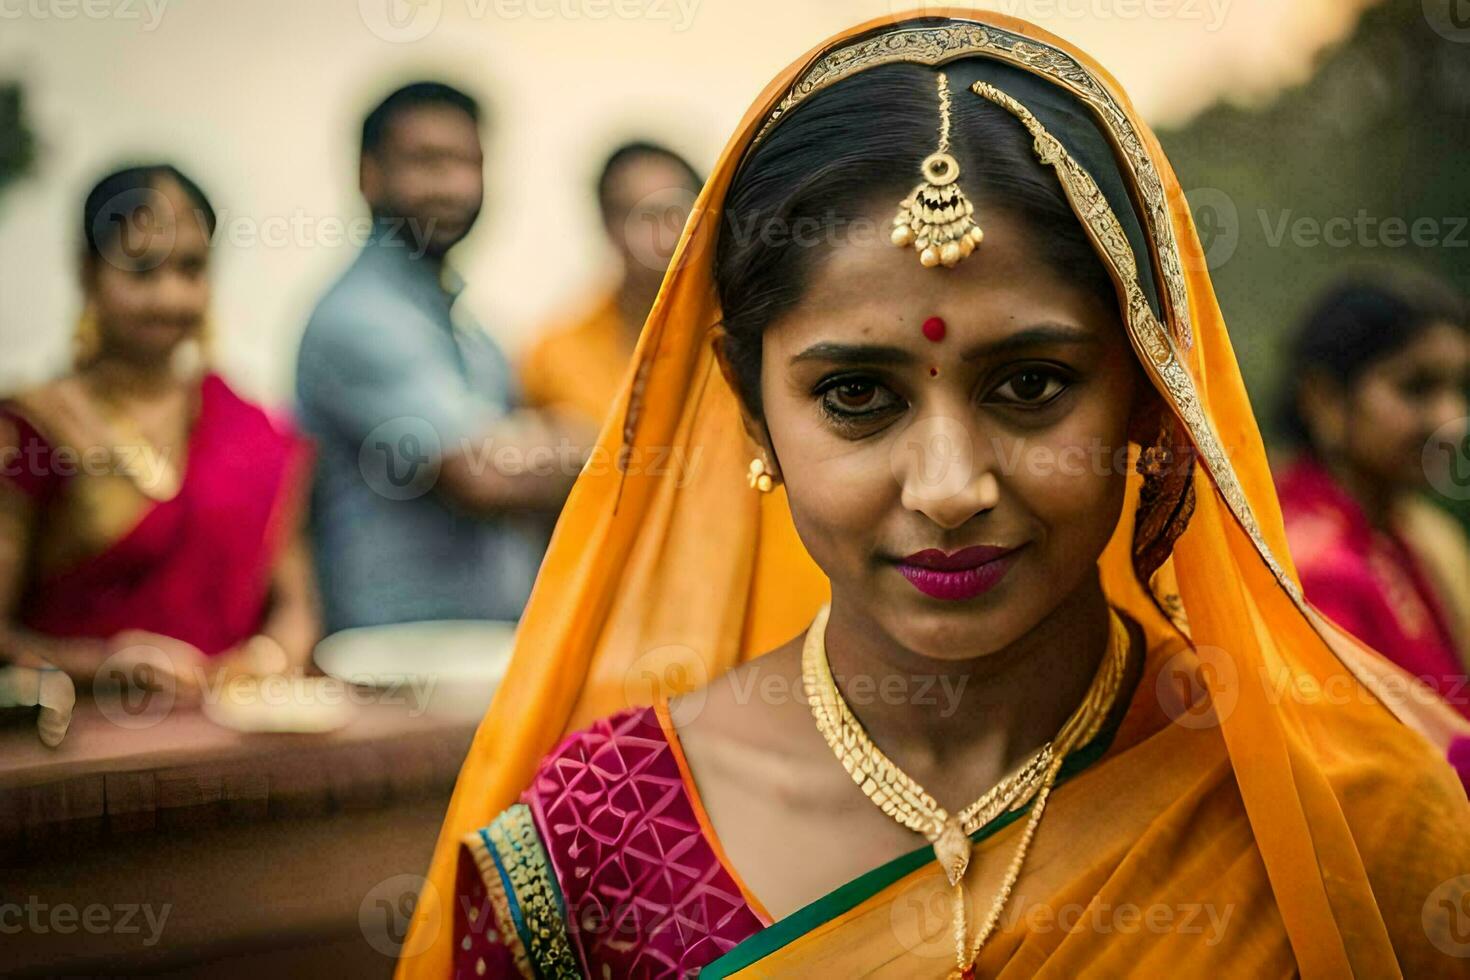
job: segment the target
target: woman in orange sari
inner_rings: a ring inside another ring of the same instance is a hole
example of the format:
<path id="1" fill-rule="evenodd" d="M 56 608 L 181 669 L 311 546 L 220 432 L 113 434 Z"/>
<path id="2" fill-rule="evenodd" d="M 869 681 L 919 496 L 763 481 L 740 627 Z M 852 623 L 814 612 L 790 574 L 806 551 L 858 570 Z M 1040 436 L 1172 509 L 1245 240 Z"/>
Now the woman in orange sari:
<path id="1" fill-rule="evenodd" d="M 141 684 L 166 686 L 187 698 L 210 676 L 283 672 L 304 664 L 319 633 L 319 614 L 298 518 L 311 456 L 308 445 L 285 424 L 236 394 L 203 357 L 215 213 L 200 188 L 172 165 L 129 167 L 102 178 L 87 197 L 82 216 L 85 311 L 77 332 L 73 371 L 0 402 L 0 647 L 23 659 L 50 663 L 86 686 L 104 664 Z"/>
<path id="2" fill-rule="evenodd" d="M 569 500 L 518 635 L 517 654 L 464 767 L 400 963 L 399 976 L 855 976 L 930 977 L 1163 974 L 1184 968 L 1227 976 L 1445 975 L 1461 965 L 1470 864 L 1470 807 L 1441 751 L 1465 726 L 1436 696 L 1337 630 L 1304 600 L 1288 556 L 1266 459 L 1181 191 L 1157 144 L 1112 79 L 1084 55 L 1030 25 L 998 15 L 881 18 L 825 42 L 776 78 L 745 117 L 694 209 L 600 448 L 618 469 L 588 467 Z"/>

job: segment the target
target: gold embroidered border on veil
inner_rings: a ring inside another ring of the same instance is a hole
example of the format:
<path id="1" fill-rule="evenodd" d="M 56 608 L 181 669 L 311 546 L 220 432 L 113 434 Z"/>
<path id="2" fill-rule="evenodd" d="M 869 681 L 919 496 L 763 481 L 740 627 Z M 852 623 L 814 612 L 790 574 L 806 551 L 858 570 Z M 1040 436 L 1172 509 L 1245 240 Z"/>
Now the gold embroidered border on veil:
<path id="1" fill-rule="evenodd" d="M 1303 976 L 1326 976 L 1394 969 L 1390 948 L 1353 836 L 1318 762 L 1322 705 L 1281 698 L 1272 678 L 1307 678 L 1319 684 L 1348 671 L 1406 723 L 1440 747 L 1466 728 L 1456 714 L 1431 697 L 1407 696 L 1416 683 L 1332 626 L 1303 601 L 1292 567 L 1266 457 L 1181 188 L 1153 136 L 1110 75 L 1076 49 L 1025 22 L 987 12 L 927 11 L 872 20 L 823 43 L 773 79 L 744 117 L 697 201 L 596 452 L 571 493 L 519 630 L 513 662 L 465 760 L 398 970 L 399 978 L 444 978 L 449 970 L 456 847 L 462 835 L 488 823 L 524 789 L 541 757 L 567 733 L 620 708 L 691 688 L 803 631 L 827 595 L 827 584 L 797 541 L 782 491 L 758 496 L 743 481 L 750 452 L 733 395 L 718 371 L 708 338 L 720 317 L 711 272 L 724 195 L 745 152 L 776 120 L 813 92 L 872 65 L 899 60 L 935 65 L 963 57 L 992 57 L 1058 84 L 1092 110 L 1136 199 L 1164 312 L 1162 323 L 1138 287 L 1136 258 L 1087 173 L 1004 92 L 984 93 L 1026 124 L 1127 297 L 1123 318 L 1140 359 L 1190 437 L 1201 465 L 1194 475 L 1195 513 L 1147 591 L 1133 575 L 1130 513 L 1100 562 L 1110 600 L 1143 625 L 1151 640 L 1189 635 L 1196 646 L 1230 660 L 1229 711 L 1221 713 L 1220 729 L 1277 907 Z M 1374 703 L 1337 709 L 1387 715 Z M 1151 683 L 1160 665 L 1151 661 L 1143 683 Z"/>

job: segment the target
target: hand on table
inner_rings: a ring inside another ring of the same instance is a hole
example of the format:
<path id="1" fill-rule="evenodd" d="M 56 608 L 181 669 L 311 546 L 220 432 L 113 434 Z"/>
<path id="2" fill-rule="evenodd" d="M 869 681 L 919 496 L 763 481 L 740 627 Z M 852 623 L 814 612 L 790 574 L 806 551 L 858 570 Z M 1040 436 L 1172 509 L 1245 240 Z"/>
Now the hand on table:
<path id="1" fill-rule="evenodd" d="M 102 677 L 104 672 L 117 672 L 131 684 L 146 690 L 170 690 L 178 697 L 188 700 L 197 700 L 208 669 L 208 659 L 196 646 L 176 638 L 141 630 L 124 630 L 107 640 L 108 657 L 103 668 L 94 679 L 94 687 L 100 681 L 116 682 L 118 677 Z"/>

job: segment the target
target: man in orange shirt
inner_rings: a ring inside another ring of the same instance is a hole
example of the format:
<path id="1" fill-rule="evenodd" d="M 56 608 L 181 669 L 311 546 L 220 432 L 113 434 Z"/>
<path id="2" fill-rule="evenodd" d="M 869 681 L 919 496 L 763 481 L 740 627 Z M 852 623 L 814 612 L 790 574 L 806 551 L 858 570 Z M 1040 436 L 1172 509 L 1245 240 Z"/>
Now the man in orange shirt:
<path id="1" fill-rule="evenodd" d="M 685 159 L 661 145 L 642 141 L 623 144 L 608 157 L 595 187 L 604 228 L 621 264 L 621 276 L 615 284 L 577 312 L 555 322 L 531 346 L 520 369 L 524 399 L 535 407 L 561 409 L 600 423 L 616 395 L 639 334 L 662 281 L 671 255 L 704 180 Z"/>

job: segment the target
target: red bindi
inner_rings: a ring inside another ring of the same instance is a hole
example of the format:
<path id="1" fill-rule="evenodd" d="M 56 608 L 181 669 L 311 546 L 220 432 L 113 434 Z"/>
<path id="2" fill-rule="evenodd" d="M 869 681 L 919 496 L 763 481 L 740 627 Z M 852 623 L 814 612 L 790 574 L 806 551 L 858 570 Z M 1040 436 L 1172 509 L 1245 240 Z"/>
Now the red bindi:
<path id="1" fill-rule="evenodd" d="M 923 322 L 921 329 L 924 336 L 929 340 L 933 342 L 939 342 L 944 338 L 946 330 L 946 325 L 943 319 L 938 317 L 930 317 Z"/>

